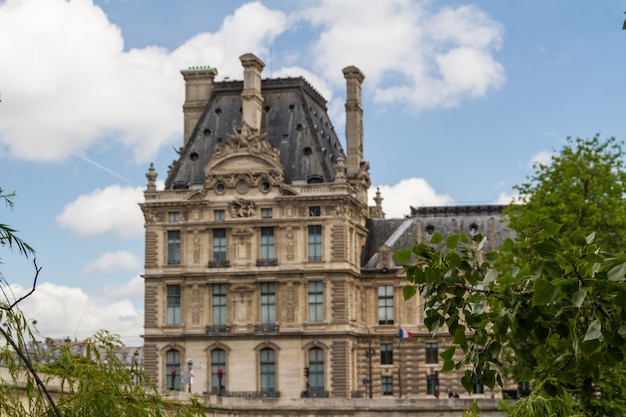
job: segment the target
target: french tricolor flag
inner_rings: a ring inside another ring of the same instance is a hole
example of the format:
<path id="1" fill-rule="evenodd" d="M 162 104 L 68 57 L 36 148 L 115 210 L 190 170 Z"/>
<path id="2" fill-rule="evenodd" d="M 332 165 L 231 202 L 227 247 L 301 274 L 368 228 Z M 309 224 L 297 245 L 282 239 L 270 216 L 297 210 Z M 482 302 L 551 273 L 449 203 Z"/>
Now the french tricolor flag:
<path id="1" fill-rule="evenodd" d="M 414 335 L 412 333 L 404 330 L 405 329 L 400 328 L 399 331 L 399 337 L 402 338 L 410 338 Z"/>

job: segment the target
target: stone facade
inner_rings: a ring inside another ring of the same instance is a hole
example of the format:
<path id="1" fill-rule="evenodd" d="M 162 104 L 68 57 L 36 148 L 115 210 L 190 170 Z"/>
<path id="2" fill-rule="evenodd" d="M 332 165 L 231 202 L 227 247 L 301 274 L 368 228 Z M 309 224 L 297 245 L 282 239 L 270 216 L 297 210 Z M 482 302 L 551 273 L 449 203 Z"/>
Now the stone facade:
<path id="1" fill-rule="evenodd" d="M 145 368 L 161 388 L 228 397 L 297 399 L 406 398 L 433 398 L 434 392 L 461 391 L 458 374 L 438 375 L 439 355 L 451 342 L 445 334 L 432 336 L 421 323 L 423 311 L 419 297 L 403 302 L 404 273 L 393 258 L 393 251 L 425 240 L 432 231 L 482 233 L 497 243 L 510 234 L 500 222 L 501 207 L 418 208 L 407 219 L 385 219 L 379 193 L 374 207 L 368 207 L 369 165 L 363 158 L 363 131 L 361 97 L 362 74 L 355 66 L 344 69 L 347 91 L 346 156 L 329 121 L 324 100 L 304 79 L 261 80 L 262 62 L 251 53 L 240 57 L 244 68 L 244 82 L 213 82 L 218 70 L 211 68 L 186 69 L 185 140 L 178 157 L 169 168 L 165 190 L 157 190 L 154 166 L 146 175 L 148 183 L 141 206 L 145 217 Z M 400 328 L 412 334 L 412 338 L 399 338 Z"/>

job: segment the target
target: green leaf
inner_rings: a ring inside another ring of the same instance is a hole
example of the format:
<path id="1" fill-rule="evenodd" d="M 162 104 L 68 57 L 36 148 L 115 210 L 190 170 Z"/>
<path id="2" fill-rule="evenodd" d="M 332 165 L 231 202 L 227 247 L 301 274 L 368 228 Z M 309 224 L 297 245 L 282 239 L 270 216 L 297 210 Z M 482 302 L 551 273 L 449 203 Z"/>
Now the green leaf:
<path id="1" fill-rule="evenodd" d="M 453 345 L 451 346 L 443 352 L 438 355 L 445 361 L 453 360 L 452 359 L 453 357 L 457 346 Z"/>
<path id="2" fill-rule="evenodd" d="M 404 249 L 400 250 L 395 251 L 395 257 L 398 262 L 398 263 L 403 264 L 408 263 L 411 259 L 412 255 L 412 251 L 408 249 Z"/>
<path id="3" fill-rule="evenodd" d="M 590 324 L 588 328 L 585 336 L 583 342 L 588 341 L 594 340 L 598 339 L 601 335 L 602 326 L 600 321 L 601 320 L 597 319 Z"/>
<path id="4" fill-rule="evenodd" d="M 612 281 L 619 281 L 623 280 L 626 274 L 626 262 L 624 262 L 610 269 L 607 274 L 608 275 L 608 279 Z"/>
<path id="5" fill-rule="evenodd" d="M 415 296 L 417 292 L 417 289 L 413 286 L 404 286 L 402 290 L 404 301 L 408 300 Z"/>
<path id="6" fill-rule="evenodd" d="M 558 291 L 553 283 L 544 279 L 539 279 L 535 281 L 534 288 L 535 290 L 533 296 L 533 305 L 545 305 L 550 303 L 556 300 L 558 296 Z"/>
<path id="7" fill-rule="evenodd" d="M 453 250 L 457 247 L 461 236 L 458 234 L 453 235 L 449 236 L 446 242 L 446 245 L 449 249 Z"/>
<path id="8" fill-rule="evenodd" d="M 432 244 L 437 244 L 443 241 L 444 237 L 439 232 L 435 231 L 432 236 L 429 243 Z"/>
<path id="9" fill-rule="evenodd" d="M 585 289 L 581 289 L 574 294 L 572 298 L 572 304 L 578 308 L 582 306 L 587 294 L 587 290 Z"/>
<path id="10" fill-rule="evenodd" d="M 445 360 L 443 365 L 441 369 L 441 372 L 448 372 L 453 370 L 455 366 L 455 365 L 454 361 L 450 360 Z"/>

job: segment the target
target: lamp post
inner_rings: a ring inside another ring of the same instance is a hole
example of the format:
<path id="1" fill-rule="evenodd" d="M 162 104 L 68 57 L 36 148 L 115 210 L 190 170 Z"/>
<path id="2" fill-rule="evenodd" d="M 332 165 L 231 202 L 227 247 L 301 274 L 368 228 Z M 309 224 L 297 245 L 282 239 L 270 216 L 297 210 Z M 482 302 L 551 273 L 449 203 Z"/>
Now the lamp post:
<path id="1" fill-rule="evenodd" d="M 365 354 L 368 359 L 369 375 L 369 383 L 368 381 L 369 389 L 369 399 L 373 398 L 372 375 L 372 357 L 375 353 L 372 347 L 372 336 L 368 325 L 364 323 L 359 322 L 356 320 L 352 320 L 352 322 L 362 325 L 366 330 L 368 334 L 368 348 Z"/>
<path id="2" fill-rule="evenodd" d="M 190 358 L 187 363 L 188 373 L 188 383 L 189 381 L 188 388 L 188 393 L 191 393 L 192 379 L 192 374 L 193 362 Z"/>

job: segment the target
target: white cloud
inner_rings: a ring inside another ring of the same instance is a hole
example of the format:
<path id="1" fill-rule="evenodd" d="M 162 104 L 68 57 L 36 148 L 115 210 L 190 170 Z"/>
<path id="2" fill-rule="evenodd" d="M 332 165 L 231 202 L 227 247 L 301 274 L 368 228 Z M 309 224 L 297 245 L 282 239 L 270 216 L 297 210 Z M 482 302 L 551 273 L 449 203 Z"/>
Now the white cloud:
<path id="1" fill-rule="evenodd" d="M 544 165 L 548 165 L 551 163 L 553 154 L 555 153 L 548 151 L 541 151 L 531 157 L 531 160 L 529 164 L 530 167 L 533 168 L 538 164 Z"/>
<path id="2" fill-rule="evenodd" d="M 416 207 L 425 206 L 441 206 L 454 204 L 454 201 L 450 195 L 446 194 L 438 194 L 428 182 L 422 178 L 410 178 L 401 180 L 398 184 L 392 185 L 385 185 L 373 186 L 369 191 L 369 205 L 375 205 L 374 199 L 378 187 L 383 198 L 382 205 L 386 218 L 400 218 L 410 214 L 410 206 Z"/>
<path id="3" fill-rule="evenodd" d="M 209 64 L 227 73 L 237 67 L 236 76 L 242 74 L 237 56 L 247 52 L 264 54 L 275 37 L 284 30 L 287 21 L 283 12 L 271 11 L 258 2 L 246 4 L 226 18 L 218 32 L 197 35 L 171 53 L 163 48 L 153 47 L 124 51 L 124 41 L 119 28 L 111 23 L 101 9 L 89 1 L 43 0 L 7 0 L 0 3 L 0 79 L 12 81 L 3 85 L 3 122 L 0 126 L 0 154 L 9 154 L 13 157 L 41 161 L 59 161 L 99 143 L 113 141 L 132 150 L 136 160 L 143 162 L 151 160 L 161 146 L 178 141 L 183 129 L 180 107 L 184 99 L 184 85 L 179 70 L 191 66 Z"/>
<path id="4" fill-rule="evenodd" d="M 125 298 L 138 297 L 143 295 L 144 291 L 144 281 L 141 276 L 137 275 L 130 281 L 124 285 L 120 286 L 119 285 L 113 286 L 105 286 L 102 290 L 103 294 L 108 297 L 115 298 Z"/>
<path id="5" fill-rule="evenodd" d="M 19 304 L 26 317 L 37 321 L 37 328 L 43 337 L 62 338 L 67 336 L 81 340 L 102 329 L 108 330 L 123 337 L 124 342 L 129 344 L 142 343 L 138 336 L 143 333 L 143 311 L 136 309 L 129 300 L 121 300 L 109 302 L 92 299 L 81 289 L 56 285 L 47 281 L 37 286 L 35 292 Z M 16 285 L 11 288 L 17 298 L 29 290 Z"/>
<path id="6" fill-rule="evenodd" d="M 518 195 L 514 195 L 503 192 L 500 192 L 500 193 L 498 197 L 492 204 L 503 205 L 507 205 L 512 203 L 513 201 L 518 199 Z"/>
<path id="7" fill-rule="evenodd" d="M 431 7 L 432 2 L 396 0 L 372 2 L 365 8 L 361 0 L 336 1 L 320 0 L 318 4 L 302 12 L 301 17 L 323 31 L 313 46 L 314 67 L 337 85 L 343 82 L 339 66 L 356 65 L 363 71 L 367 78 L 369 92 L 375 90 L 375 98 L 381 102 L 407 102 L 417 109 L 456 105 L 465 96 L 483 96 L 491 89 L 498 89 L 505 81 L 504 68 L 490 55 L 501 47 L 503 36 L 503 27 L 474 6 L 463 6 L 432 12 Z"/>
<path id="8" fill-rule="evenodd" d="M 141 261 L 138 256 L 131 252 L 127 251 L 120 251 L 116 252 L 107 252 L 95 261 L 86 263 L 80 272 L 85 275 L 108 275 L 119 271 L 130 270 L 140 270 L 142 266 Z"/>
<path id="9" fill-rule="evenodd" d="M 98 189 L 89 194 L 83 195 L 67 205 L 61 214 L 56 217 L 57 222 L 63 227 L 69 229 L 76 235 L 80 237 L 87 237 L 109 233 L 115 234 L 124 238 L 140 237 L 143 233 L 143 216 L 138 205 L 143 199 L 143 190 L 139 187 L 122 187 L 117 184 L 103 189 Z"/>

